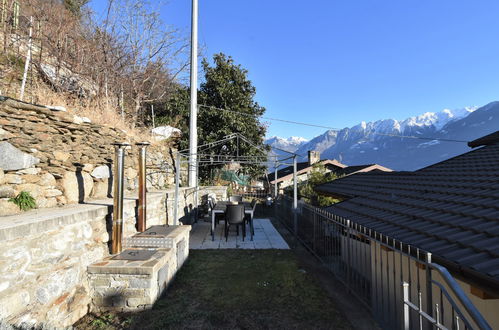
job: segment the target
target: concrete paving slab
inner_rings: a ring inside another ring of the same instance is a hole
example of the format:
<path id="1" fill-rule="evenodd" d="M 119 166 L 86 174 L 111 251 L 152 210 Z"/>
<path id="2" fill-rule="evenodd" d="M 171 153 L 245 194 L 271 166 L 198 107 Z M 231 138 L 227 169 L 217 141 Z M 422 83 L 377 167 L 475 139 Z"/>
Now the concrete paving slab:
<path id="1" fill-rule="evenodd" d="M 247 228 L 247 234 L 243 242 L 241 229 L 238 236 L 233 228 L 230 232 L 226 243 L 224 233 L 224 224 L 220 223 L 215 230 L 215 240 L 212 242 L 210 231 L 211 223 L 207 222 L 198 222 L 193 228 L 190 234 L 190 249 L 289 249 L 289 247 L 274 227 L 269 219 L 254 219 L 254 229 L 255 233 L 252 242 L 248 226 Z"/>

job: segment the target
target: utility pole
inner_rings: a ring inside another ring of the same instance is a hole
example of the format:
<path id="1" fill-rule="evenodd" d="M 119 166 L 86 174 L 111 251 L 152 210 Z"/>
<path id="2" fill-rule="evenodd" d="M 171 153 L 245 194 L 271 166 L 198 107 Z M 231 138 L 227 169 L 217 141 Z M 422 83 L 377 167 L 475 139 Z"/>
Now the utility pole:
<path id="1" fill-rule="evenodd" d="M 28 71 L 29 69 L 31 59 L 32 47 L 32 40 L 33 20 L 33 16 L 31 16 L 30 19 L 29 35 L 28 44 L 28 50 L 26 58 L 24 71 L 22 81 L 20 93 L 20 100 L 23 101 Z"/>
<path id="2" fill-rule="evenodd" d="M 197 118 L 197 76 L 198 72 L 197 63 L 198 41 L 198 0 L 192 0 L 191 29 L 191 49 L 190 72 L 190 89 L 191 93 L 190 104 L 190 120 L 189 143 L 188 183 L 191 188 L 197 186 Z"/>

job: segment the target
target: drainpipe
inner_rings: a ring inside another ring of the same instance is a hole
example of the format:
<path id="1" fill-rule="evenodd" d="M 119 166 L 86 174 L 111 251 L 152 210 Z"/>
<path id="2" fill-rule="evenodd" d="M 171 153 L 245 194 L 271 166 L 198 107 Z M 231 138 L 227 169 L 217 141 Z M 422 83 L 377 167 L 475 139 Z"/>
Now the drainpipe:
<path id="1" fill-rule="evenodd" d="M 147 212 L 146 197 L 146 148 L 151 144 L 148 142 L 141 142 L 136 144 L 139 148 L 139 176 L 138 180 L 139 186 L 139 194 L 138 217 L 138 224 L 137 228 L 138 232 L 143 232 L 147 229 L 146 222 Z"/>
<path id="2" fill-rule="evenodd" d="M 123 202 L 124 196 L 123 192 L 124 184 L 124 168 L 125 148 L 130 145 L 126 143 L 112 143 L 115 147 L 115 162 L 113 182 L 114 189 L 113 190 L 114 201 L 113 214 L 112 239 L 112 254 L 117 254 L 122 252 L 123 221 Z"/>

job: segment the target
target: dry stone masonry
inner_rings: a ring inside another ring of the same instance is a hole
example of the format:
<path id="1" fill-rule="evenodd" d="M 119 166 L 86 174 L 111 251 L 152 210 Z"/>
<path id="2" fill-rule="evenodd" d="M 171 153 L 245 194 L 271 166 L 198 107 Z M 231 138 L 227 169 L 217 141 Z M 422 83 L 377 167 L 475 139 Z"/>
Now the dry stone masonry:
<path id="1" fill-rule="evenodd" d="M 23 191 L 27 191 L 34 197 L 38 208 L 45 208 L 76 203 L 90 199 L 109 197 L 112 190 L 112 165 L 114 157 L 114 149 L 110 144 L 117 141 L 127 141 L 133 145 L 136 141 L 122 130 L 92 123 L 86 118 L 78 117 L 56 108 L 33 105 L 0 96 L 0 215 L 7 215 L 19 213 L 18 207 L 8 200 Z M 172 150 L 163 140 L 148 148 L 148 175 L 147 180 L 148 188 L 162 189 L 173 184 Z M 132 148 L 127 154 L 125 177 L 125 187 L 129 190 L 137 190 L 137 148 Z"/>

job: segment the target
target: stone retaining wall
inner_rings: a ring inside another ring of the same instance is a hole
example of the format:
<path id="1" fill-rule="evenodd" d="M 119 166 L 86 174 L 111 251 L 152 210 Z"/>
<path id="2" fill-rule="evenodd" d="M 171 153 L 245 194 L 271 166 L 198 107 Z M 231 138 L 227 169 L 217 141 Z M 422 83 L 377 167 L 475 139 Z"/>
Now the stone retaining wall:
<path id="1" fill-rule="evenodd" d="M 20 213 L 19 207 L 8 200 L 23 191 L 27 191 L 34 197 L 38 208 L 44 208 L 76 203 L 86 200 L 109 197 L 112 191 L 111 172 L 114 159 L 114 149 L 111 143 L 128 141 L 133 146 L 127 153 L 125 164 L 125 186 L 128 191 L 137 189 L 138 149 L 133 143 L 139 142 L 122 130 L 92 123 L 86 118 L 75 116 L 69 113 L 0 97 L 0 216 Z M 166 142 L 159 142 L 148 148 L 148 157 L 147 162 L 148 170 L 147 183 L 149 188 L 163 189 L 174 182 L 172 155 L 172 151 Z"/>
<path id="2" fill-rule="evenodd" d="M 20 215 L 0 217 L 0 320 L 16 324 L 24 322 L 31 324 L 49 323 L 55 326 L 69 326 L 88 312 L 91 303 L 89 283 L 87 277 L 87 266 L 109 256 L 109 242 L 111 231 L 111 222 L 112 200 L 107 199 L 93 202 L 89 204 L 70 205 L 54 209 L 43 209 L 30 211 Z M 147 200 L 148 226 L 166 224 L 166 192 L 148 193 Z M 137 199 L 126 198 L 124 205 L 125 236 L 130 236 L 136 233 L 135 227 L 137 207 Z"/>

